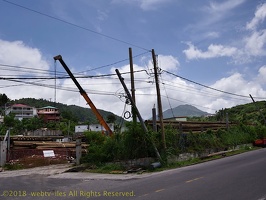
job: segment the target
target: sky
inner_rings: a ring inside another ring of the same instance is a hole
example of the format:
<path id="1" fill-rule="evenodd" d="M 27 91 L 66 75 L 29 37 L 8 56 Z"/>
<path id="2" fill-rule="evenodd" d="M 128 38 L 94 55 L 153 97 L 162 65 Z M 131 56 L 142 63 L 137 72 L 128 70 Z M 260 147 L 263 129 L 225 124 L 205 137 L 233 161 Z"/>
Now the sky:
<path id="1" fill-rule="evenodd" d="M 163 110 L 171 109 L 179 105 L 189 104 L 209 113 L 214 113 L 221 109 L 252 102 L 250 94 L 258 101 L 266 100 L 266 1 L 260 0 L 200 0 L 96 0 L 38 0 L 0 0 L 0 93 L 4 93 L 11 99 L 29 98 L 44 99 L 51 101 L 51 106 L 54 101 L 70 105 L 89 107 L 59 62 L 55 62 L 53 56 L 62 55 L 63 59 L 97 108 L 111 112 L 122 117 L 126 111 L 130 111 L 131 107 L 127 104 L 124 90 L 116 74 L 115 69 L 119 70 L 129 90 L 131 89 L 130 79 L 129 48 L 132 49 L 134 68 L 134 80 L 136 92 L 136 104 L 142 117 L 146 119 L 151 118 L 152 108 L 157 106 L 156 89 L 152 56 L 152 48 L 156 54 Z"/>

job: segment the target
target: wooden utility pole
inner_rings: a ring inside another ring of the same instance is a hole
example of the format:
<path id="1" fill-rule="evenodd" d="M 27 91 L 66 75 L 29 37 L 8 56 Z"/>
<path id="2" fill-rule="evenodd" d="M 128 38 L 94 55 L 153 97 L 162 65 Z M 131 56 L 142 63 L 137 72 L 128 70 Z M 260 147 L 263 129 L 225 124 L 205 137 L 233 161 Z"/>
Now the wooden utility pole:
<path id="1" fill-rule="evenodd" d="M 133 49 L 129 48 L 129 56 L 130 66 L 131 82 L 131 89 L 132 99 L 135 104 L 136 104 L 135 91 L 134 76 L 133 63 L 132 50 Z M 137 118 L 135 110 L 133 105 L 131 105 L 132 109 L 133 123 L 136 124 Z"/>
<path id="2" fill-rule="evenodd" d="M 160 161 L 162 160 L 159 152 L 157 149 L 156 145 L 155 144 L 152 140 L 148 134 L 148 130 L 145 124 L 141 115 L 140 114 L 138 109 L 133 101 L 132 97 L 125 83 L 124 84 L 124 80 L 121 75 L 118 69 L 115 70 L 118 77 L 127 95 L 127 96 L 131 103 L 134 108 L 135 111 L 137 116 L 144 131 L 146 136 L 151 142 L 152 144 L 157 157 Z"/>
<path id="3" fill-rule="evenodd" d="M 158 70 L 156 57 L 154 49 L 152 49 L 152 56 L 154 67 L 154 73 L 156 86 L 157 94 L 158 111 L 161 130 L 162 143 L 163 145 L 164 151 L 166 148 L 165 135 L 163 119 L 163 115 L 162 106 L 160 90 L 159 83 L 158 74 L 157 70 Z"/>

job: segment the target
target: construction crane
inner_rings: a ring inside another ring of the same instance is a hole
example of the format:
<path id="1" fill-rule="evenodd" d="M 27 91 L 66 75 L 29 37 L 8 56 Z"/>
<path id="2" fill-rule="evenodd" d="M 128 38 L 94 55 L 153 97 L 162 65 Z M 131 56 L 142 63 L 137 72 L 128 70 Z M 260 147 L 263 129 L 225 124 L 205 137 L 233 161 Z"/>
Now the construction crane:
<path id="1" fill-rule="evenodd" d="M 69 69 L 68 67 L 63 60 L 61 55 L 57 55 L 59 56 L 55 56 L 54 59 L 55 61 L 58 60 L 64 68 L 77 87 L 78 88 L 80 93 L 84 98 L 91 108 L 91 109 L 96 116 L 101 125 L 102 125 L 111 137 L 113 134 L 112 130 L 110 128 L 101 115 L 89 97 L 85 91 L 81 86 L 72 73 Z"/>

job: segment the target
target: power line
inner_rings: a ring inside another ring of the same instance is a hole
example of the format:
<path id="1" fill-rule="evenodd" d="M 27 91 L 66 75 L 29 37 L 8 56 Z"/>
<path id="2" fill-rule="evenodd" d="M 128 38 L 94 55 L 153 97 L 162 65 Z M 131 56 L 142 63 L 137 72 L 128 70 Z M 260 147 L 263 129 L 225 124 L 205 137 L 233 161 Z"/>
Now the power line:
<path id="1" fill-rule="evenodd" d="M 170 97 L 163 95 L 161 95 L 162 97 L 171 99 L 172 100 L 183 103 L 189 104 L 193 106 L 200 107 L 211 110 L 216 111 L 216 109 L 211 109 L 213 108 L 206 107 L 199 105 L 195 104 L 180 100 Z M 153 93 L 155 94 L 136 94 L 136 96 L 152 96 L 150 95 L 155 96 L 158 94 Z"/>
<path id="2" fill-rule="evenodd" d="M 168 71 L 164 70 L 162 71 L 165 72 L 169 74 L 177 77 L 187 81 L 193 83 L 197 85 L 199 85 L 206 88 L 216 91 L 227 94 L 240 97 L 246 98 L 250 98 L 249 96 L 237 94 L 225 91 L 218 89 L 208 86 L 205 85 L 194 81 L 188 79 L 172 73 Z M 260 97 L 254 97 L 260 99 L 264 99 L 266 98 Z"/>
<path id="3" fill-rule="evenodd" d="M 107 35 L 85 27 L 75 24 L 59 18 L 52 16 L 36 10 L 23 6 L 19 4 L 14 3 L 6 0 L 2 0 L 5 2 L 13 5 L 24 9 L 38 14 L 49 18 L 72 26 L 89 32 L 102 36 L 115 41 L 129 45 L 134 47 L 148 51 L 152 51 L 146 48 L 139 46 L 123 40 Z"/>
<path id="4" fill-rule="evenodd" d="M 51 84 L 51 85 L 46 84 L 42 84 L 34 82 L 29 82 L 17 80 L 7 80 L 9 81 L 16 82 L 28 85 L 32 85 L 44 87 L 54 89 L 55 86 Z M 108 95 L 115 96 L 115 92 L 105 91 L 89 90 L 88 90 L 90 94 L 104 95 Z M 73 92 L 79 92 L 77 88 L 64 87 L 60 86 L 56 86 L 56 89 L 61 90 Z M 13 85 L 16 86 L 22 86 L 20 85 Z"/>
<path id="5" fill-rule="evenodd" d="M 82 73 L 96 70 L 103 68 L 108 67 L 121 63 L 129 60 L 129 58 L 124 59 L 119 61 L 113 62 L 115 63 L 108 64 L 98 67 L 83 71 L 82 71 L 78 73 Z M 143 55 L 151 51 L 146 51 L 146 52 L 139 54 L 135 56 L 132 57 L 135 58 Z"/>
<path id="6" fill-rule="evenodd" d="M 4 77 L 0 77 L 0 80 L 45 80 L 62 79 L 68 79 L 71 77 L 67 76 L 60 76 L 54 77 L 50 76 L 52 77 L 12 77 L 8 78 Z M 104 74 L 100 75 L 90 75 L 80 76 L 74 77 L 77 79 L 92 78 L 96 78 L 107 77 L 116 76 L 116 74 Z M 134 73 L 137 73 L 145 71 L 147 70 L 136 70 L 138 71 L 134 71 Z M 120 73 L 123 74 L 128 74 L 131 72 L 122 72 L 124 73 Z"/>

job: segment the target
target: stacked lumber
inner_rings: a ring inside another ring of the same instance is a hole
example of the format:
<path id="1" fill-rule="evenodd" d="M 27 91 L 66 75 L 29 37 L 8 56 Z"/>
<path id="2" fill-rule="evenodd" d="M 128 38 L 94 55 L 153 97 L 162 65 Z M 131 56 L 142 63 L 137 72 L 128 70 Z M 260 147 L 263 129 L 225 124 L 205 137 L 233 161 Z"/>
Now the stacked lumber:
<path id="1" fill-rule="evenodd" d="M 40 149 L 57 148 L 76 148 L 76 143 L 74 142 L 62 142 L 44 141 L 13 141 L 13 146 L 12 144 L 13 149 Z M 88 144 L 83 143 L 81 144 L 82 148 L 86 149 L 88 146 Z"/>
<path id="2" fill-rule="evenodd" d="M 211 130 L 215 131 L 219 129 L 225 129 L 227 128 L 227 124 L 224 122 L 198 122 L 182 121 L 178 121 L 164 120 L 164 125 L 166 126 L 170 126 L 180 131 L 181 132 L 194 132 L 194 133 L 198 132 L 202 132 L 207 130 Z M 150 120 L 148 120 L 147 119 L 146 124 L 152 126 L 153 124 L 154 123 Z M 234 126 L 237 124 L 232 123 L 228 123 L 228 126 Z M 160 127 L 160 123 L 158 120 L 156 123 L 157 127 Z"/>

